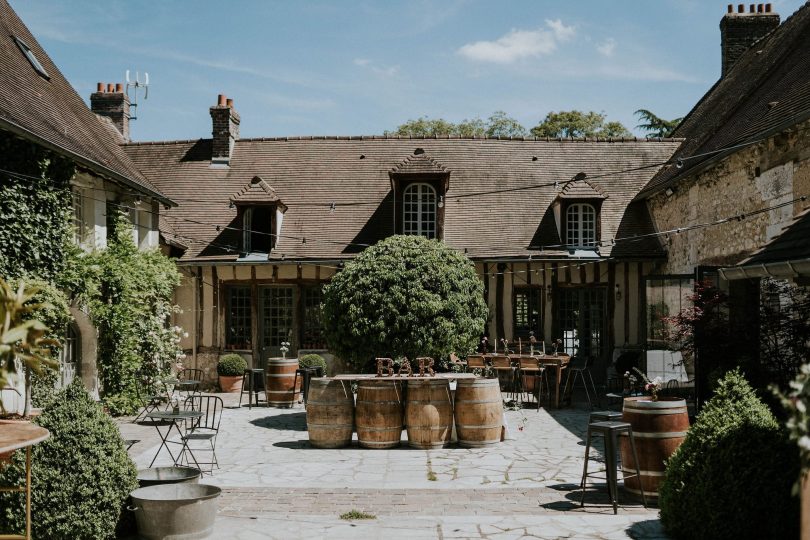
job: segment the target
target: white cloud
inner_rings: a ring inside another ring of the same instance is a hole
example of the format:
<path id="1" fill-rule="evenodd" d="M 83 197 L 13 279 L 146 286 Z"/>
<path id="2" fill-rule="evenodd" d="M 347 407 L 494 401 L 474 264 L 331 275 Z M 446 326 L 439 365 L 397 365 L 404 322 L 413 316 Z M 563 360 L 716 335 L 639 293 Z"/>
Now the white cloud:
<path id="1" fill-rule="evenodd" d="M 388 66 L 378 65 L 368 59 L 362 58 L 354 58 L 353 63 L 357 66 L 368 69 L 376 74 L 385 77 L 393 77 L 398 74 L 400 69 L 398 65 L 392 66 Z"/>
<path id="2" fill-rule="evenodd" d="M 606 57 L 610 57 L 614 54 L 616 47 L 616 42 L 614 38 L 609 38 L 601 44 L 598 44 L 596 48 L 598 53 Z"/>
<path id="3" fill-rule="evenodd" d="M 357 58 L 355 59 L 354 59 L 353 63 L 358 66 L 366 66 L 370 64 L 372 62 L 368 59 L 361 58 Z"/>
<path id="4" fill-rule="evenodd" d="M 536 57 L 550 54 L 556 50 L 559 43 L 571 39 L 575 33 L 575 27 L 564 25 L 561 20 L 545 20 L 546 27 L 535 30 L 520 30 L 514 29 L 502 37 L 494 41 L 480 41 L 467 44 L 458 49 L 457 53 L 473 61 L 507 64 L 526 58 Z"/>

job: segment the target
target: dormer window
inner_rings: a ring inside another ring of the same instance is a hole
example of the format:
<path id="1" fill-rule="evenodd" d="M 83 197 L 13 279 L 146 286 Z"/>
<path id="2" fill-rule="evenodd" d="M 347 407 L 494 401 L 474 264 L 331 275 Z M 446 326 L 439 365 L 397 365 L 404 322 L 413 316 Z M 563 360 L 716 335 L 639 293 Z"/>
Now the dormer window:
<path id="1" fill-rule="evenodd" d="M 444 200 L 449 187 L 450 171 L 428 156 L 422 148 L 416 148 L 413 154 L 388 171 L 395 202 L 395 229 L 398 234 L 423 236 L 430 239 L 442 239 L 444 226 Z"/>
<path id="2" fill-rule="evenodd" d="M 432 239 L 436 238 L 437 197 L 435 188 L 426 183 L 412 183 L 405 188 L 403 194 L 403 234 L 410 235 L 420 235 Z"/>
<path id="3" fill-rule="evenodd" d="M 593 205 L 586 203 L 576 203 L 568 205 L 565 214 L 566 238 L 566 245 L 570 248 L 576 247 L 581 248 L 595 248 L 597 240 L 597 212 Z"/>
<path id="4" fill-rule="evenodd" d="M 245 208 L 243 214 L 243 222 L 242 251 L 246 253 L 270 253 L 273 243 L 273 215 L 275 212 L 275 206 L 258 206 Z"/>

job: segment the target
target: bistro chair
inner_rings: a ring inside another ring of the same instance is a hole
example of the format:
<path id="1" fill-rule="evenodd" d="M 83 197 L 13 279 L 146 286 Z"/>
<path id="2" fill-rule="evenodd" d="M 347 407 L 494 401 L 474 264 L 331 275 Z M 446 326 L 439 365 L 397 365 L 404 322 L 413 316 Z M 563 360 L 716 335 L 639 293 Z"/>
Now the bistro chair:
<path id="1" fill-rule="evenodd" d="M 545 371 L 545 366 L 540 365 L 538 358 L 530 356 L 521 356 L 519 359 L 519 373 L 518 373 L 521 395 L 526 392 L 527 378 L 532 378 L 531 393 L 536 396 L 537 406 L 539 412 L 541 399 L 544 395 L 542 386 L 545 382 L 545 396 L 550 395 L 548 381 Z"/>
<path id="2" fill-rule="evenodd" d="M 492 369 L 495 371 L 499 379 L 501 379 L 500 373 L 507 373 L 507 379 L 512 397 L 510 398 L 514 399 L 515 389 L 515 370 L 512 365 L 510 357 L 503 355 L 493 355 L 490 360 Z"/>
<path id="3" fill-rule="evenodd" d="M 186 410 L 195 410 L 203 413 L 202 417 L 188 421 L 182 439 L 185 445 L 178 459 L 180 462 L 184 457 L 186 465 L 190 465 L 186 452 L 190 452 L 195 463 L 201 466 L 206 465 L 210 466 L 206 472 L 213 475 L 213 469 L 219 467 L 215 449 L 224 404 L 222 399 L 217 396 L 197 394 L 187 397 L 184 404 Z M 197 457 L 197 452 L 211 452 L 211 461 L 200 461 Z M 196 441 L 207 442 L 207 445 L 192 447 L 191 443 Z"/>
<path id="4" fill-rule="evenodd" d="M 568 371 L 565 382 L 563 394 L 563 399 L 570 405 L 572 402 L 572 396 L 577 384 L 577 380 L 580 379 L 584 388 L 589 407 L 593 410 L 593 402 L 590 395 L 588 384 L 590 381 L 590 388 L 593 392 L 594 400 L 599 404 L 599 399 L 592 376 L 590 371 L 590 367 L 593 361 L 593 357 L 575 357 L 570 361 L 567 369 Z"/>
<path id="5" fill-rule="evenodd" d="M 486 364 L 484 356 L 480 355 L 470 355 L 466 357 L 467 362 L 466 367 L 467 371 L 470 371 L 474 369 L 486 370 Z"/>
<path id="6" fill-rule="evenodd" d="M 177 378 L 181 381 L 189 381 L 187 382 L 176 385 L 176 389 L 181 398 L 186 398 L 200 393 L 200 386 L 203 380 L 204 374 L 203 369 L 187 368 L 179 372 Z"/>
<path id="7" fill-rule="evenodd" d="M 142 408 L 137 415 L 131 422 L 136 423 L 146 418 L 149 413 L 162 407 L 168 407 L 170 402 L 169 398 L 166 394 L 162 394 L 158 392 L 152 392 L 153 387 L 150 383 L 148 378 L 144 375 L 142 371 L 138 370 L 136 377 L 136 396 Z"/>

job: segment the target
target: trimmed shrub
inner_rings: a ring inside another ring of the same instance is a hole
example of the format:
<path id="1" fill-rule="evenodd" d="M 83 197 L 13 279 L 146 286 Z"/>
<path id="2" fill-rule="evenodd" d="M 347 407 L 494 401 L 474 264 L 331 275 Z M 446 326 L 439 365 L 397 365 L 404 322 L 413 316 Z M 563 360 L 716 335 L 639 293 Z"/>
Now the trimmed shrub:
<path id="1" fill-rule="evenodd" d="M 314 368 L 321 367 L 325 376 L 327 372 L 327 364 L 324 358 L 317 354 L 309 354 L 302 356 L 299 360 L 299 368 Z"/>
<path id="2" fill-rule="evenodd" d="M 129 492 L 138 487 L 136 468 L 125 449 L 117 427 L 110 417 L 104 413 L 100 405 L 93 401 L 80 382 L 76 380 L 60 393 L 34 422 L 49 430 L 51 435 L 49 439 L 34 446 L 32 452 L 34 467 L 32 486 L 33 538 L 105 539 L 114 537 L 116 525 Z M 23 493 L 0 493 L 0 512 L 2 527 L 17 533 L 22 532 L 24 525 Z M 24 452 L 16 452 L 12 463 L 0 472 L 0 483 L 24 487 Z"/>
<path id="3" fill-rule="evenodd" d="M 755 392 L 739 371 L 727 373 L 720 382 L 714 398 L 709 401 L 689 431 L 684 442 L 667 463 L 665 482 L 661 485 L 659 502 L 661 520 L 668 534 L 677 539 L 727 539 L 798 538 L 799 513 L 798 499 L 791 496 L 791 489 L 799 474 L 798 451 L 772 413 L 756 396 Z"/>
<path id="4" fill-rule="evenodd" d="M 247 361 L 241 356 L 234 353 L 222 355 L 217 364 L 217 374 L 223 376 L 242 376 L 247 368 Z"/>
<path id="5" fill-rule="evenodd" d="M 447 358 L 452 351 L 462 356 L 474 351 L 487 320 L 488 309 L 483 297 L 483 281 L 476 273 L 473 263 L 461 253 L 436 240 L 428 240 L 422 236 L 390 236 L 367 249 L 337 273 L 324 289 L 323 317 L 329 347 L 339 357 L 351 362 L 356 369 L 363 370 L 375 356 L 395 358 L 405 356 L 412 360 L 419 356 L 429 356 L 437 360 Z"/>

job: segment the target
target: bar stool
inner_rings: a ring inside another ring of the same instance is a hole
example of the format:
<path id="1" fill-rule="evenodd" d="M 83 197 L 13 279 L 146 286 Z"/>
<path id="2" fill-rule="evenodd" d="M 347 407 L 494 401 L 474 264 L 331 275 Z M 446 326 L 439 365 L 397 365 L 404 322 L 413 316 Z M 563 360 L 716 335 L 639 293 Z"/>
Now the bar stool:
<path id="1" fill-rule="evenodd" d="M 259 392 L 266 392 L 264 373 L 264 369 L 254 368 L 256 369 L 246 369 L 244 373 L 242 389 L 241 388 L 239 406 L 241 409 L 242 403 L 242 397 L 244 393 L 248 393 L 248 408 L 251 409 L 254 395 L 255 395 L 255 401 L 257 406 L 259 406 Z"/>
<path id="2" fill-rule="evenodd" d="M 623 416 L 623 412 L 606 410 L 604 411 L 595 411 L 590 413 L 589 424 L 594 422 L 603 421 L 621 421 Z"/>
<path id="3" fill-rule="evenodd" d="M 617 514 L 618 497 L 617 474 L 617 463 L 618 437 L 620 433 L 627 433 L 635 465 L 636 474 L 622 477 L 629 478 L 634 476 L 641 477 L 631 423 L 615 421 L 599 421 L 590 423 L 588 427 L 584 466 L 581 484 L 581 506 L 584 506 L 584 502 L 587 477 L 593 475 L 588 473 L 588 466 L 592 435 L 600 435 L 604 438 L 606 465 L 606 476 L 610 498 L 613 506 L 614 514 Z M 646 498 L 642 489 L 642 499 L 644 507 L 647 507 Z"/>
<path id="4" fill-rule="evenodd" d="M 525 388 L 526 378 L 531 377 L 533 381 L 534 390 L 536 390 L 537 396 L 537 409 L 539 412 L 541 399 L 543 395 L 542 386 L 545 382 L 546 390 L 546 395 L 550 395 L 548 380 L 545 373 L 546 369 L 545 366 L 540 365 L 537 358 L 529 356 L 523 356 L 519 358 L 519 368 L 518 375 L 521 398 L 526 391 Z"/>
<path id="5" fill-rule="evenodd" d="M 308 367 L 304 368 L 298 368 L 295 373 L 293 389 L 297 388 L 297 382 L 300 375 L 302 382 L 303 401 L 306 408 L 309 386 L 311 377 L 315 376 L 318 377 L 323 377 L 323 367 Z M 295 395 L 295 391 L 293 391 L 293 397 Z M 294 397 L 293 398 L 293 407 L 294 405 Z"/>

